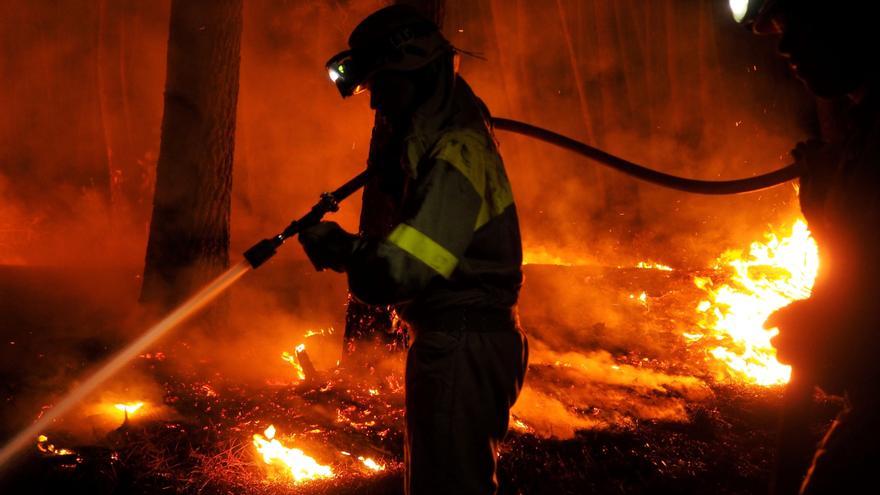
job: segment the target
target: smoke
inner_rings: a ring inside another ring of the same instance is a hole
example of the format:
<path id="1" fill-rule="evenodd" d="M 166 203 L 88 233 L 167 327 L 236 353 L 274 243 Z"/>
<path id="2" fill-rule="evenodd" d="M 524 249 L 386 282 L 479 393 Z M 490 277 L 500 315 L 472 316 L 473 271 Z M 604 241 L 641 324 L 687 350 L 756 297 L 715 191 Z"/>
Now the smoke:
<path id="1" fill-rule="evenodd" d="M 667 172 L 710 179 L 744 177 L 782 166 L 793 143 L 808 134 L 811 99 L 773 52 L 774 40 L 757 38 L 733 22 L 723 2 L 548 1 L 544 2 L 506 2 L 486 0 L 449 9 L 448 31 L 457 46 L 485 54 L 487 62 L 464 56 L 462 71 L 495 114 L 534 122 Z M 596 164 L 543 145 L 498 133 L 518 203 L 527 249 L 537 247 L 613 266 L 645 258 L 659 259 L 669 265 L 700 267 L 717 255 L 716 248 L 754 237 L 768 222 L 787 221 L 795 212 L 791 187 L 741 197 L 709 198 L 663 190 L 598 168 Z"/>
<path id="2" fill-rule="evenodd" d="M 482 0 L 447 4 L 446 32 L 456 46 L 485 55 L 487 62 L 464 55 L 461 71 L 497 115 L 524 119 L 593 143 L 627 158 L 679 174 L 707 178 L 748 176 L 783 165 L 794 142 L 808 135 L 811 103 L 773 51 L 773 40 L 757 38 L 733 23 L 722 2 L 576 2 L 569 0 L 515 3 Z M 111 2 L 88 6 L 69 1 L 4 7 L 2 104 L 7 114 L 0 125 L 0 173 L 5 179 L 1 245 L 4 262 L 63 264 L 88 257 L 136 265 L 142 258 L 162 109 L 168 2 Z M 234 182 L 233 253 L 280 228 L 327 190 L 361 170 L 365 161 L 372 118 L 366 97 L 342 101 L 322 70 L 325 59 L 345 47 L 348 33 L 363 16 L 383 4 L 377 0 L 302 2 L 276 0 L 246 5 Z M 722 248 L 753 237 L 769 223 L 788 220 L 795 214 L 793 191 L 785 187 L 743 197 L 705 198 L 636 183 L 571 154 L 499 132 L 501 147 L 515 190 L 527 248 L 610 266 L 650 257 L 673 265 L 702 266 Z M 337 217 L 347 228 L 356 228 L 357 206 L 352 200 Z M 112 240 L 131 239 L 132 243 L 105 249 L 114 255 L 94 256 L 97 237 L 99 249 Z M 68 258 L 58 260 L 60 241 L 66 240 Z M 59 223 L 66 226 L 62 235 L 48 235 Z M 39 236 L 17 234 L 29 228 L 41 231 Z"/>
<path id="3" fill-rule="evenodd" d="M 704 382 L 692 376 L 671 375 L 647 368 L 620 363 L 605 351 L 556 353 L 538 345 L 538 350 L 531 355 L 531 375 L 511 414 L 523 421 L 538 435 L 561 438 L 571 438 L 577 430 L 588 429 L 627 428 L 634 426 L 639 420 L 674 422 L 686 422 L 689 418 L 686 405 L 709 399 L 713 395 Z"/>
<path id="4" fill-rule="evenodd" d="M 606 269 L 531 265 L 526 267 L 526 282 L 519 307 L 521 321 L 530 341 L 530 367 L 523 393 L 512 413 L 539 435 L 569 438 L 579 429 L 629 428 L 641 420 L 684 422 L 689 421 L 688 406 L 711 399 L 710 378 L 699 350 L 687 350 L 682 333 L 697 328 L 694 309 L 701 297 L 691 280 L 692 274 L 648 269 Z"/>
<path id="5" fill-rule="evenodd" d="M 24 370 L 38 370 L 15 390 L 17 409 L 38 410 L 42 393 L 66 386 L 84 365 L 102 354 L 78 350 L 87 341 L 102 350 L 148 326 L 133 315 L 146 240 L 162 109 L 169 2 L 89 2 L 62 1 L 7 2 L 0 7 L 0 197 L 0 265 L 13 265 L 34 276 L 25 284 L 10 275 L 4 282 L 4 336 L 64 335 L 45 350 L 58 353 L 57 368 L 25 358 L 40 347 L 5 349 Z M 671 173 L 712 179 L 748 176 L 784 165 L 793 143 L 809 134 L 812 103 L 773 52 L 773 41 L 752 36 L 729 19 L 722 2 L 673 0 L 659 2 L 547 0 L 542 2 L 481 0 L 447 2 L 446 32 L 457 47 L 484 54 L 486 61 L 464 55 L 461 72 L 495 114 L 541 125 Z M 233 189 L 232 258 L 257 240 L 275 233 L 331 189 L 364 168 L 373 116 L 364 97 L 342 100 L 322 69 L 327 58 L 346 47 L 347 35 L 360 19 L 383 3 L 378 0 L 246 2 Z M 685 369 L 663 372 L 622 363 L 620 355 L 631 351 L 652 359 L 681 357 L 679 333 L 687 328 L 687 315 L 656 312 L 659 306 L 690 308 L 669 299 L 667 274 L 623 272 L 616 279 L 594 272 L 528 270 L 522 305 L 523 322 L 533 339 L 535 369 L 556 369 L 551 379 L 534 372 L 515 412 L 542 433 L 565 437 L 578 428 L 602 428 L 639 419 L 686 420 L 685 402 L 706 396 L 705 387 Z M 513 184 L 527 252 L 584 265 L 614 267 L 651 259 L 679 268 L 704 267 L 722 251 L 760 237 L 767 225 L 790 220 L 796 213 L 793 189 L 787 186 L 743 197 L 699 197 L 635 183 L 569 153 L 499 132 L 500 148 Z M 255 383 L 284 381 L 292 372 L 279 356 L 304 341 L 319 370 L 331 368 L 339 358 L 346 296 L 343 277 L 311 271 L 294 242 L 271 263 L 248 277 L 229 297 L 230 332 L 186 328 L 173 343 L 191 351 L 177 365 Z M 42 308 L 53 308 L 51 317 L 19 307 L 52 283 L 59 294 Z M 359 211 L 354 197 L 333 219 L 355 231 Z M 34 269 L 37 265 L 69 268 L 73 274 L 56 279 Z M 139 377 L 131 389 L 153 390 L 152 377 Z M 646 308 L 628 296 L 648 291 Z M 331 329 L 335 332 L 305 339 L 308 330 Z M 554 379 L 577 385 L 561 394 Z M 572 413 L 593 408 L 597 414 Z"/>

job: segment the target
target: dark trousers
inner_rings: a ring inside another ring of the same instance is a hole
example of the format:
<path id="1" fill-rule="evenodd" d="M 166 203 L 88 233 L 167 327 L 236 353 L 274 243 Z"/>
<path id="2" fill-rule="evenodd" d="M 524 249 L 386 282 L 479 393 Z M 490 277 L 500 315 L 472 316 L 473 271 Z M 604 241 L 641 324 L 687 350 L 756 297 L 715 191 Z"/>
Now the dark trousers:
<path id="1" fill-rule="evenodd" d="M 408 352 L 406 370 L 406 463 L 405 486 L 407 495 L 448 494 L 464 495 L 493 494 L 497 492 L 496 463 L 498 446 L 508 430 L 509 412 L 522 387 L 527 364 L 527 340 L 521 330 L 515 326 L 506 331 L 477 332 L 471 331 L 445 331 L 415 332 L 415 338 Z"/>
<path id="2" fill-rule="evenodd" d="M 872 388 L 853 401 L 848 406 L 836 419 L 821 442 L 800 492 L 804 495 L 817 495 L 875 493 L 877 476 L 880 472 L 880 400 L 874 397 L 876 391 Z"/>

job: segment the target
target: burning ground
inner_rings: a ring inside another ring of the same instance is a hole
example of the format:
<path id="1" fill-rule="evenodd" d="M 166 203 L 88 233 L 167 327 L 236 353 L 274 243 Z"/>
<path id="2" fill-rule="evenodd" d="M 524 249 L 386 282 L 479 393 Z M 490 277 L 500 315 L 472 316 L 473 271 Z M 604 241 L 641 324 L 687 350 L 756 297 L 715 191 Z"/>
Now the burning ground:
<path id="1" fill-rule="evenodd" d="M 808 294 L 818 264 L 815 246 L 802 222 L 784 225 L 752 244 L 722 253 L 714 265 L 697 271 L 646 261 L 629 266 L 598 267 L 556 257 L 550 265 L 544 253 L 528 251 L 521 319 L 530 337 L 531 355 L 527 384 L 511 415 L 511 433 L 501 452 L 502 493 L 761 493 L 768 481 L 775 423 L 789 370 L 777 362 L 762 320 L 776 308 Z M 141 356 L 130 370 L 33 443 L 33 449 L 6 480 L 9 493 L 46 493 L 60 489 L 94 493 L 379 493 L 399 493 L 402 473 L 403 351 L 375 348 L 357 365 L 338 364 L 341 322 L 320 319 L 344 300 L 344 281 L 339 277 L 317 278 L 305 265 L 282 261 L 247 280 L 227 304 L 233 333 L 213 334 L 205 322 L 180 331 L 155 351 Z M 111 329 L 120 324 L 128 310 L 108 303 L 124 299 L 125 293 L 106 294 L 104 304 L 61 306 L 70 293 L 38 289 L 51 280 L 74 279 L 84 273 L 6 267 L 2 290 L 31 302 L 3 305 L 3 322 L 14 322 L 18 331 L 4 347 L 4 435 L 29 421 L 22 411 L 39 411 L 85 368 L 124 340 L 125 332 L 103 339 L 80 339 L 64 333 L 86 321 Z M 816 412 L 816 433 L 829 420 L 838 404 L 827 398 Z M 121 284 L 122 274 L 107 273 L 97 280 L 106 285 Z M 66 317 L 45 318 L 42 311 L 48 304 Z M 266 302 L 266 286 L 278 299 Z M 324 295 L 315 302 L 303 293 Z"/>

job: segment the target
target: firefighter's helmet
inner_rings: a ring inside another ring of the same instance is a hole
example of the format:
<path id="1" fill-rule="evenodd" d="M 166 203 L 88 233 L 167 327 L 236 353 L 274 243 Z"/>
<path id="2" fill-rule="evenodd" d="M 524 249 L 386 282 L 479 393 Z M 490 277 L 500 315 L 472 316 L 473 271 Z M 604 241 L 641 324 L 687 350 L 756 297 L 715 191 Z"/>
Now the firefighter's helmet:
<path id="1" fill-rule="evenodd" d="M 732 15 L 737 22 L 748 27 L 757 33 L 768 33 L 775 32 L 776 28 L 773 23 L 773 17 L 782 9 L 789 5 L 791 0 L 729 0 L 729 4 Z"/>
<path id="2" fill-rule="evenodd" d="M 344 98 L 365 91 L 371 77 L 378 72 L 384 70 L 399 71 L 412 71 L 424 67 L 445 54 L 455 53 L 453 47 L 442 34 L 436 24 L 423 16 L 414 8 L 403 5 L 395 5 L 378 10 L 364 19 L 354 30 L 349 39 L 350 49 L 341 52 L 330 59 L 326 65 L 329 76 Z"/>

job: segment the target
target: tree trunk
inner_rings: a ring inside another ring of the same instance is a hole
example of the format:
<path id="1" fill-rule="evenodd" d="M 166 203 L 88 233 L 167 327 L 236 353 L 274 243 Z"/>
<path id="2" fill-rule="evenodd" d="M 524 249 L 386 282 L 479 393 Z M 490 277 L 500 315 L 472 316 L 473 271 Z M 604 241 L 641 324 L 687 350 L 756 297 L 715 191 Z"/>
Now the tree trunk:
<path id="1" fill-rule="evenodd" d="M 230 204 L 237 96 L 238 97 L 243 0 L 172 0 L 171 7 L 164 109 L 152 215 L 140 301 L 166 309 L 178 303 L 201 284 L 228 266 Z"/>

